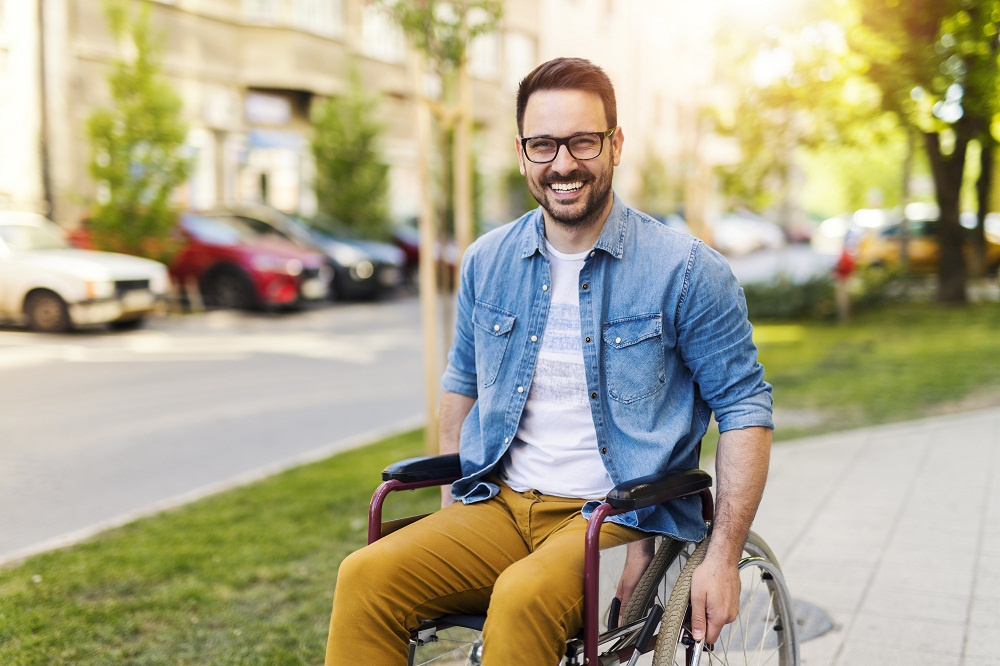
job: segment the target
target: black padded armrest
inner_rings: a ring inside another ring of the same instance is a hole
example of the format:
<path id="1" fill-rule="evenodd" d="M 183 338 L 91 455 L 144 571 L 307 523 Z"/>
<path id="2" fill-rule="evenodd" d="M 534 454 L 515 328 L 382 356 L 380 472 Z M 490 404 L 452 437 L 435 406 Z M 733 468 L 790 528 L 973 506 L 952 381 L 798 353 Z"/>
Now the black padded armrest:
<path id="1" fill-rule="evenodd" d="M 631 510 L 656 505 L 671 500 L 697 493 L 712 486 L 712 478 L 705 470 L 693 469 L 682 472 L 665 472 L 641 477 L 618 484 L 608 495 L 606 500 L 613 508 Z"/>
<path id="2" fill-rule="evenodd" d="M 406 483 L 429 481 L 440 479 L 443 483 L 462 476 L 460 458 L 458 454 L 450 454 L 448 455 L 430 456 L 411 458 L 396 462 L 387 467 L 382 473 L 382 481 L 396 480 Z"/>

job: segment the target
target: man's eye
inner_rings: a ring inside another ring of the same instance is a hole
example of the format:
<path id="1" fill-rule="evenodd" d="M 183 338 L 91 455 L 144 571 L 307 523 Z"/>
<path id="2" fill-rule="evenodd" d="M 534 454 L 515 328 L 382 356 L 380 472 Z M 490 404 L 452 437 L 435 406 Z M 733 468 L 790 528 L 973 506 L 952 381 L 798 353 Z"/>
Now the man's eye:
<path id="1" fill-rule="evenodd" d="M 538 139 L 529 141 L 528 146 L 531 149 L 537 151 L 546 151 L 553 150 L 556 145 L 554 141 L 547 139 Z"/>

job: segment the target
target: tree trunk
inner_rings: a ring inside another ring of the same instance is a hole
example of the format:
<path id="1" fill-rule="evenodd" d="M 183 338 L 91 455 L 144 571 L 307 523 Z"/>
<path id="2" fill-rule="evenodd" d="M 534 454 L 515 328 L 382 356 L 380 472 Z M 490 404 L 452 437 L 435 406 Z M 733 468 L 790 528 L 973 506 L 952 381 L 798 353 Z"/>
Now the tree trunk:
<path id="1" fill-rule="evenodd" d="M 976 184 L 977 200 L 977 223 L 972 235 L 972 262 L 970 268 L 970 274 L 974 277 L 985 277 L 987 273 L 985 219 L 991 208 L 991 193 L 994 171 L 996 143 L 993 139 L 987 136 L 980 139 L 981 146 L 980 161 L 980 174 Z"/>
<path id="2" fill-rule="evenodd" d="M 473 239 L 473 207 L 472 120 L 472 83 L 467 62 L 463 60 L 459 66 L 457 75 L 458 101 L 458 109 L 454 143 L 454 198 L 456 257 L 456 273 L 452 283 L 457 285 L 457 273 L 461 258 Z"/>
<path id="3" fill-rule="evenodd" d="M 967 301 L 965 263 L 962 248 L 962 229 L 960 223 L 960 194 L 964 171 L 965 158 L 969 139 L 962 132 L 956 132 L 955 144 L 951 154 L 945 155 L 942 151 L 939 133 L 923 133 L 933 176 L 940 215 L 938 226 L 939 257 L 938 278 L 938 299 L 946 303 L 963 303 Z"/>
<path id="4" fill-rule="evenodd" d="M 905 276 L 909 271 L 909 244 L 910 236 L 909 223 L 906 213 L 907 206 L 911 203 L 912 191 L 911 183 L 916 144 L 913 130 L 907 130 L 907 143 L 906 154 L 903 165 L 903 171 L 901 200 L 903 211 L 900 221 L 900 232 L 899 236 L 900 248 L 900 270 Z"/>
<path id="5" fill-rule="evenodd" d="M 439 306 L 435 250 L 437 239 L 432 193 L 433 186 L 429 158 L 434 153 L 431 123 L 431 112 L 424 98 L 425 64 L 423 53 L 414 50 L 414 97 L 418 139 L 420 148 L 419 171 L 421 198 L 419 222 L 419 293 L 421 305 L 425 384 L 425 451 L 429 454 L 438 454 L 438 402 L 441 370 L 440 359 Z"/>

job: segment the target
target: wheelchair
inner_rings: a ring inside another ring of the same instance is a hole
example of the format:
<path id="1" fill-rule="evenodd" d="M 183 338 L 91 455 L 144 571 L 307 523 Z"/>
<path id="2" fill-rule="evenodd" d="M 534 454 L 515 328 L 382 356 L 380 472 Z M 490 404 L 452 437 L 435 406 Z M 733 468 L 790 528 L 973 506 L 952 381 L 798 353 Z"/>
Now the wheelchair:
<path id="1" fill-rule="evenodd" d="M 799 650 L 793 606 L 782 572 L 772 551 L 757 534 L 750 532 L 739 564 L 741 592 L 738 618 L 724 628 L 716 644 L 694 641 L 691 631 L 690 588 L 692 573 L 704 557 L 711 534 L 714 506 L 711 475 L 699 469 L 645 476 L 617 485 L 593 512 L 585 535 L 584 598 L 584 626 L 581 633 L 567 642 L 564 666 L 634 666 L 642 664 L 688 666 L 703 664 L 799 666 Z M 616 597 L 608 604 L 602 624 L 599 594 L 600 564 L 599 534 L 602 523 L 610 516 L 696 494 L 702 497 L 702 513 L 710 534 L 700 543 L 687 543 L 656 535 L 652 556 L 625 609 Z M 409 665 L 429 664 L 474 666 L 481 663 L 483 648 L 481 633 L 486 616 L 448 615 L 425 621 L 410 633 Z M 382 483 L 374 493 L 369 510 L 368 543 L 426 516 L 414 516 L 382 522 L 382 509 L 387 496 L 392 492 L 445 485 L 462 477 L 458 454 L 412 458 L 395 463 L 383 470 Z"/>

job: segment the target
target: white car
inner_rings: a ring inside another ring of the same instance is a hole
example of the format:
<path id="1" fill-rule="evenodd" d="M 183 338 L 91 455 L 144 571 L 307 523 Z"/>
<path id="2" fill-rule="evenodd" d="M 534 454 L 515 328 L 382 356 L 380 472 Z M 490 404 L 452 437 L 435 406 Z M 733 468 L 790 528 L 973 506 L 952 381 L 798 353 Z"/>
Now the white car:
<path id="1" fill-rule="evenodd" d="M 140 326 L 149 314 L 162 306 L 169 286 L 167 268 L 159 262 L 127 255 L 71 248 L 59 227 L 40 215 L 20 212 L 0 212 L 0 319 L 28 324 L 35 331 L 62 332 L 77 326 L 91 324 L 108 324 L 116 328 L 132 328 Z"/>

